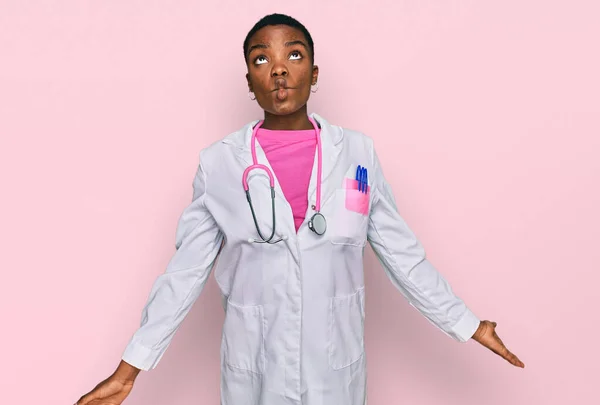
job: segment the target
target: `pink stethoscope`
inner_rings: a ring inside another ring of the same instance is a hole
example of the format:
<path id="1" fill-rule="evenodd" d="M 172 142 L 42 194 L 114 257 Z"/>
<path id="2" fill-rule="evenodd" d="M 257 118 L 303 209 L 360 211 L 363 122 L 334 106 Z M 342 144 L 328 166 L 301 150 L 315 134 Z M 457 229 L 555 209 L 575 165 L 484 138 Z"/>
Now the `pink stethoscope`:
<path id="1" fill-rule="evenodd" d="M 249 239 L 250 242 L 274 244 L 286 239 L 285 237 L 274 241 L 272 240 L 275 234 L 276 223 L 275 204 L 274 176 L 268 167 L 257 162 L 256 151 L 256 134 L 261 125 L 263 124 L 264 120 L 260 120 L 258 124 L 254 127 L 251 139 L 251 145 L 253 164 L 244 170 L 243 175 L 242 182 L 251 211 L 256 228 L 261 240 Z M 261 169 L 265 171 L 269 178 L 271 191 L 272 211 L 272 232 L 268 239 L 265 239 L 259 227 L 253 207 L 249 191 L 248 180 L 248 173 L 254 169 Z M 308 228 L 318 235 L 322 235 L 325 233 L 327 226 L 325 217 L 320 212 L 321 197 L 322 163 L 322 150 L 320 133 L 320 129 L 314 119 L 307 117 L 315 128 L 317 141 L 318 161 L 317 177 L 318 177 L 316 196 L 316 205 L 312 207 L 316 211 L 308 222 Z"/>

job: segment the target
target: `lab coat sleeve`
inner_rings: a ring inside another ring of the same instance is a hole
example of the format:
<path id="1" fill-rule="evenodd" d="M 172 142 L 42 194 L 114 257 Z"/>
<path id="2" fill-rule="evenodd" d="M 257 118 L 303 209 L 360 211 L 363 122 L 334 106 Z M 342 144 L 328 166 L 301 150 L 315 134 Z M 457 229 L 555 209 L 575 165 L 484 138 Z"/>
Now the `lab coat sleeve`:
<path id="1" fill-rule="evenodd" d="M 133 335 L 122 356 L 124 361 L 142 370 L 149 370 L 156 366 L 166 350 L 179 326 L 200 294 L 208 278 L 220 249 L 223 237 L 212 216 L 205 207 L 206 185 L 206 176 L 200 163 L 193 182 L 193 197 L 191 202 L 184 210 L 179 219 L 176 232 L 176 250 L 168 264 L 165 272 L 155 280 L 146 303 L 142 311 L 141 325 Z"/>
<path id="2" fill-rule="evenodd" d="M 372 197 L 367 238 L 390 280 L 416 310 L 444 333 L 459 342 L 465 342 L 470 339 L 479 326 L 479 319 L 452 290 L 450 285 L 426 258 L 423 247 L 398 212 L 392 191 L 384 176 L 374 148 L 372 154 L 373 169 L 372 182 Z"/>

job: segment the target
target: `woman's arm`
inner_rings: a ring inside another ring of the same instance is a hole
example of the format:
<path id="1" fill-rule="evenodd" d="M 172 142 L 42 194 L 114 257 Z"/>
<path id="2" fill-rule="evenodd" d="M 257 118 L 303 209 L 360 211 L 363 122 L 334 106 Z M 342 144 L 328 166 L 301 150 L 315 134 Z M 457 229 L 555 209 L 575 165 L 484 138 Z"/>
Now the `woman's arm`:
<path id="1" fill-rule="evenodd" d="M 80 398 L 76 405 L 99 404 L 121 404 L 128 396 L 140 371 L 152 369 L 156 366 L 169 345 L 177 329 L 200 294 L 208 278 L 223 241 L 223 236 L 213 218 L 206 208 L 204 202 L 207 189 L 206 176 L 200 163 L 193 182 L 193 195 L 191 203 L 186 207 L 180 217 L 176 233 L 176 252 L 172 257 L 164 273 L 155 280 L 147 301 L 143 309 L 141 325 L 134 334 L 126 348 L 117 369 L 106 379 L 97 384 L 92 390 Z"/>
<path id="2" fill-rule="evenodd" d="M 446 279 L 442 276 L 426 258 L 424 248 L 398 212 L 392 191 L 382 172 L 376 152 L 373 147 L 372 158 L 372 203 L 369 217 L 368 240 L 391 281 L 415 308 L 440 330 L 457 341 L 464 342 L 471 338 L 480 325 L 480 320 L 453 291 Z"/>
<path id="3" fill-rule="evenodd" d="M 472 338 L 516 366 L 524 367 L 523 363 L 505 347 L 495 331 L 496 323 L 487 320 L 481 321 L 453 291 L 449 283 L 426 258 L 424 248 L 399 214 L 391 188 L 384 176 L 375 150 L 372 148 L 372 203 L 369 217 L 368 240 L 391 281 L 413 306 L 433 324 L 447 335 L 460 342 L 465 342 Z"/>
<path id="4" fill-rule="evenodd" d="M 220 249 L 223 240 L 223 236 L 214 219 L 205 206 L 205 198 L 207 190 L 206 176 L 201 163 L 199 165 L 193 183 L 193 198 L 180 217 L 176 233 L 176 250 L 163 274 L 156 279 L 142 312 L 141 325 L 132 337 L 123 354 L 122 359 L 134 367 L 144 370 L 148 370 L 155 367 L 166 350 L 179 326 L 200 294 L 208 278 Z"/>

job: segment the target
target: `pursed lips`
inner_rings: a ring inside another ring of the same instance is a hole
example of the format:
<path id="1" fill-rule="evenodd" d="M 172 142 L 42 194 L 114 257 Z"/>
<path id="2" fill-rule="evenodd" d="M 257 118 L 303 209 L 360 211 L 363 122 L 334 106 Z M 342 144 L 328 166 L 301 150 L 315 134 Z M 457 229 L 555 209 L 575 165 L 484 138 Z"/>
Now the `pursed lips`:
<path id="1" fill-rule="evenodd" d="M 280 78 L 275 80 L 275 85 L 276 87 L 272 90 L 271 91 L 273 92 L 282 89 L 293 89 L 293 87 L 289 87 L 288 88 L 286 79 Z"/>

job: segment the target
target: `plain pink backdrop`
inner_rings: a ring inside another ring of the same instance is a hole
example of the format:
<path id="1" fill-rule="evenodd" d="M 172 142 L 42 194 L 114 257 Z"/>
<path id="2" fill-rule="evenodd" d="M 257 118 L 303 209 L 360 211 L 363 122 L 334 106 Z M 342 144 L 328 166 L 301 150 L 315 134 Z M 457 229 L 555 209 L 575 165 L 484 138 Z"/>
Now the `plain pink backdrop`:
<path id="1" fill-rule="evenodd" d="M 0 164 L 1 364 L 0 393 L 5 404 L 71 404 L 114 370 L 125 346 L 137 326 L 151 286 L 173 255 L 177 220 L 191 198 L 191 185 L 200 149 L 262 115 L 260 109 L 247 95 L 242 47 L 245 34 L 260 17 L 273 12 L 285 12 L 304 22 L 316 41 L 316 63 L 320 66 L 319 91 L 310 97 L 309 108 L 335 124 L 362 131 L 374 138 L 386 174 L 395 192 L 401 213 L 423 242 L 431 260 L 478 316 L 498 322 L 499 337 L 527 364 L 518 370 L 474 341 L 458 344 L 430 325 L 392 286 L 369 248 L 366 252 L 366 336 L 370 405 L 496 405 L 597 403 L 600 234 L 600 101 L 599 6 L 597 1 L 298 1 L 295 6 L 272 1 L 65 1 L 0 1 Z M 219 346 L 223 313 L 216 284 L 212 277 L 156 370 L 141 374 L 126 405 L 174 405 L 219 403 Z"/>

